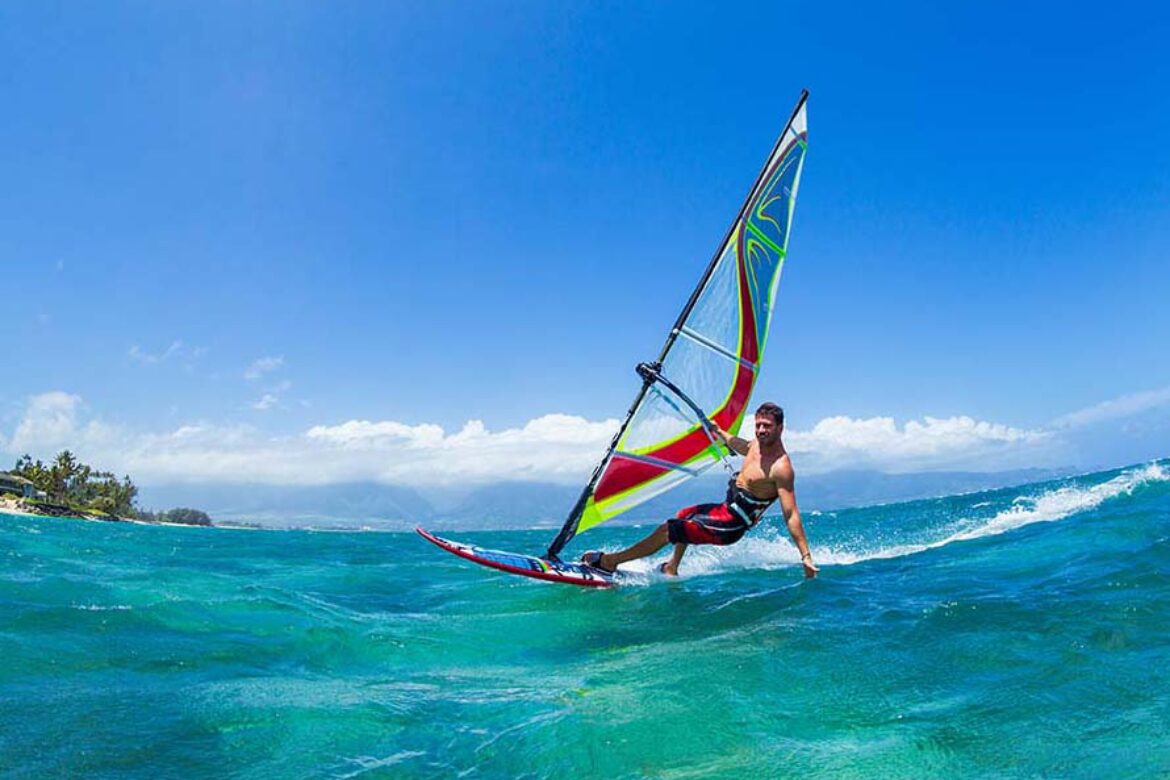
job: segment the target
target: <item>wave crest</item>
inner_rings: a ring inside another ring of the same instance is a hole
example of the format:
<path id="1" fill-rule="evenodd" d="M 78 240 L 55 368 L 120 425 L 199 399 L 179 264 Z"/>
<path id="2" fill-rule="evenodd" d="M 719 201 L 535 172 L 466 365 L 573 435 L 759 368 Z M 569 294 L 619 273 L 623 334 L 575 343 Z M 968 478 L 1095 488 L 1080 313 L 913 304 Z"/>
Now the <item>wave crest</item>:
<path id="1" fill-rule="evenodd" d="M 1003 534 L 1036 523 L 1057 521 L 1097 508 L 1107 501 L 1132 494 L 1136 489 L 1145 485 L 1170 481 L 1170 463 L 1156 461 L 1123 471 L 1105 482 L 1089 485 L 1079 484 L 1063 485 L 1032 495 L 1017 495 L 1009 505 L 988 518 L 945 518 L 945 529 L 951 531 L 933 541 L 889 545 L 870 550 L 842 549 L 831 544 L 819 546 L 814 542 L 811 549 L 818 566 L 848 566 L 866 561 L 899 558 L 946 546 L 954 543 Z M 685 566 L 689 575 L 703 575 L 740 569 L 769 569 L 798 565 L 800 557 L 796 549 L 784 535 L 783 526 L 779 525 L 728 548 L 696 548 L 689 551 Z M 991 506 L 993 502 L 984 500 L 972 505 L 968 509 Z"/>

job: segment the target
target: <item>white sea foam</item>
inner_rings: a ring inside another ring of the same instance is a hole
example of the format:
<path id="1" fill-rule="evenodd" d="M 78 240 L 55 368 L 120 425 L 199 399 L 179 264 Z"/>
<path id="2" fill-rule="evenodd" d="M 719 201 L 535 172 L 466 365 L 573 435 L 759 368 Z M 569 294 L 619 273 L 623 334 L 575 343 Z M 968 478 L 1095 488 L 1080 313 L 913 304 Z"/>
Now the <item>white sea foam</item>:
<path id="1" fill-rule="evenodd" d="M 427 755 L 425 751 L 404 750 L 389 756 L 380 758 L 371 756 L 361 756 L 345 759 L 356 768 L 352 771 L 337 776 L 344 779 L 357 777 L 367 772 L 382 770 L 387 767 L 394 766 L 407 760 Z"/>
<path id="2" fill-rule="evenodd" d="M 729 571 L 752 569 L 776 569 L 799 564 L 800 557 L 795 547 L 787 540 L 760 535 L 746 537 L 742 541 L 727 547 L 693 546 L 688 549 L 680 570 L 682 577 L 700 576 Z M 656 556 L 621 564 L 622 571 L 639 576 L 632 584 L 646 584 L 667 577 L 657 573 L 657 567 L 665 558 Z"/>
<path id="3" fill-rule="evenodd" d="M 952 543 L 999 535 L 1036 523 L 1057 521 L 1096 508 L 1106 501 L 1132 493 L 1136 488 L 1149 483 L 1170 481 L 1170 464 L 1153 462 L 1123 472 L 1108 481 L 1094 485 L 1072 485 L 1056 488 L 1034 496 L 1018 496 L 1009 507 L 987 519 L 962 523 L 966 527 L 932 542 L 896 545 L 865 552 L 845 551 L 813 545 L 811 549 L 817 565 L 851 565 L 865 561 L 897 558 L 943 547 Z M 800 565 L 800 557 L 795 547 L 777 531 L 774 535 L 751 536 L 730 547 L 694 547 L 688 550 L 683 566 L 686 576 L 696 576 L 741 569 L 770 569 Z M 638 571 L 651 571 L 657 563 L 636 562 Z"/>

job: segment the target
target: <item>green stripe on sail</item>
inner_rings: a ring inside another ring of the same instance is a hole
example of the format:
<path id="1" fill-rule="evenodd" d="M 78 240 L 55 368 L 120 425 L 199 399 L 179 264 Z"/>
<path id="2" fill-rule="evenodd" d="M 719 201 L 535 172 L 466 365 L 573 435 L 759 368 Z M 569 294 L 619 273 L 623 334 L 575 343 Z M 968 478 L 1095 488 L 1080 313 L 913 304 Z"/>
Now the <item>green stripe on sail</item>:
<path id="1" fill-rule="evenodd" d="M 778 254 L 781 259 L 785 258 L 786 251 L 777 245 L 773 240 L 768 237 L 750 221 L 746 221 L 746 225 L 749 231 L 758 239 Z"/>

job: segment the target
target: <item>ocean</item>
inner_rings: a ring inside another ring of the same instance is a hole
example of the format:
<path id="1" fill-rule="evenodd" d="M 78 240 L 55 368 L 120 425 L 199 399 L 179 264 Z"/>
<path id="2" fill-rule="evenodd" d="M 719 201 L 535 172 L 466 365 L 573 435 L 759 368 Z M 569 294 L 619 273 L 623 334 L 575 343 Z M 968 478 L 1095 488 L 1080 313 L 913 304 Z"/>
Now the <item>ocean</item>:
<path id="1" fill-rule="evenodd" d="M 630 586 L 594 591 L 523 579 L 468 564 L 410 533 L 235 530 L 131 525 L 0 515 L 0 778 L 433 778 L 1006 777 L 1118 778 L 1170 777 L 1170 460 L 1020 487 L 828 513 L 806 511 L 805 524 L 821 575 L 804 581 L 795 552 L 776 517 L 727 550 L 691 548 L 677 581 L 651 574 L 649 562 Z M 543 550 L 548 530 L 448 535 L 485 546 L 528 552 Z M 626 545 L 649 529 L 602 527 L 575 541 L 569 552 Z"/>

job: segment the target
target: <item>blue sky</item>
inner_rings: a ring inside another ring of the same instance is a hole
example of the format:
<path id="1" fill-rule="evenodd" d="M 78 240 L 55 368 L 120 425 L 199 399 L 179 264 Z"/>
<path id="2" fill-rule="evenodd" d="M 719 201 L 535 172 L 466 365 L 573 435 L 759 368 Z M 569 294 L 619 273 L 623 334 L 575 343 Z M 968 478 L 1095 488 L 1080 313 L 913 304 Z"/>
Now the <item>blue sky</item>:
<path id="1" fill-rule="evenodd" d="M 63 445 L 142 479 L 400 480 L 580 479 L 638 387 L 632 364 L 652 356 L 722 235 L 802 87 L 809 87 L 810 148 L 769 353 L 757 394 L 786 406 L 794 449 L 810 467 L 965 468 L 1115 465 L 1170 453 L 1170 312 L 1170 101 L 1166 11 L 1122 2 L 1089 13 L 1065 4 L 888 4 L 861 11 L 852 4 L 406 3 L 201 3 L 5 4 L 0 8 L 0 172 L 0 251 L 10 352 L 0 389 L 0 452 L 48 457 Z"/>

